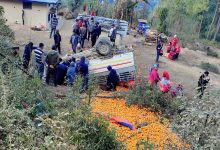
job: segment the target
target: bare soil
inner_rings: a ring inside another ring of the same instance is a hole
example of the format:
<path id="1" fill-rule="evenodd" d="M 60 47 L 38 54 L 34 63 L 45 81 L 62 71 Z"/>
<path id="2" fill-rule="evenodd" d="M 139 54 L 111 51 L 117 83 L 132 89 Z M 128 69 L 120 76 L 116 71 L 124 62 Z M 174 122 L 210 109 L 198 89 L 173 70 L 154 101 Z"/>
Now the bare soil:
<path id="1" fill-rule="evenodd" d="M 184 48 L 181 52 L 179 59 L 176 61 L 172 61 L 167 58 L 166 54 L 160 58 L 160 65 L 159 69 L 160 75 L 164 69 L 170 73 L 172 83 L 175 85 L 181 83 L 184 87 L 185 93 L 189 96 L 194 95 L 196 86 L 199 76 L 205 71 L 197 67 L 202 62 L 208 62 L 215 65 L 220 69 L 220 59 L 211 57 L 208 57 L 204 52 L 191 50 Z M 153 46 L 142 45 L 141 40 L 143 40 L 143 37 L 134 37 L 131 35 L 127 35 L 121 42 L 119 38 L 116 40 L 116 44 L 134 45 L 135 44 L 136 46 L 134 51 L 135 55 L 137 69 L 139 73 L 141 73 L 146 78 L 149 72 L 149 68 L 155 63 L 155 59 L 156 55 L 155 45 Z M 46 45 L 46 49 L 50 50 L 53 44 L 53 39 L 49 39 L 49 31 L 31 31 L 28 27 L 19 25 L 10 25 L 15 32 L 15 37 L 18 44 L 23 45 L 30 41 L 37 45 L 42 42 Z M 72 52 L 71 47 L 69 43 L 70 37 L 72 33 L 72 26 L 73 20 L 65 20 L 60 28 L 60 32 L 62 37 L 62 55 Z M 220 75 L 212 73 L 210 75 L 211 80 L 209 84 L 213 87 L 220 90 Z M 57 92 L 65 91 L 66 87 L 59 87 L 53 90 Z M 89 48 L 91 44 L 86 41 L 86 49 L 90 49 Z M 101 37 L 102 36 L 107 36 L 107 33 L 102 33 Z M 21 53 L 23 53 L 23 48 L 21 48 Z M 166 50 L 166 46 L 164 46 L 164 51 Z"/>

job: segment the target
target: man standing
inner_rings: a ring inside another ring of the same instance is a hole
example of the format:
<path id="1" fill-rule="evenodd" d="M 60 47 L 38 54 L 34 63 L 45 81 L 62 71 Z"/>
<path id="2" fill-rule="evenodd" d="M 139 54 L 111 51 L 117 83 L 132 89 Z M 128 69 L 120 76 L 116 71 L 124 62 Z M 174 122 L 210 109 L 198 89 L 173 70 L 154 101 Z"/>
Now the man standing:
<path id="1" fill-rule="evenodd" d="M 38 48 L 34 50 L 35 55 L 35 59 L 36 67 L 41 79 L 42 79 L 44 71 L 44 63 L 43 63 L 45 55 L 44 50 L 43 52 L 44 44 L 42 43 L 40 43 Z"/>
<path id="2" fill-rule="evenodd" d="M 54 36 L 54 41 L 56 49 L 57 51 L 57 48 L 60 55 L 61 53 L 61 43 L 62 39 L 60 34 L 58 29 L 57 31 L 56 29 L 56 34 Z"/>
<path id="3" fill-rule="evenodd" d="M 72 46 L 73 53 L 76 53 L 77 44 L 80 42 L 79 36 L 77 35 L 75 31 L 74 30 L 72 37 L 71 35 L 70 43 Z"/>
<path id="4" fill-rule="evenodd" d="M 87 31 L 85 23 L 84 22 L 82 27 L 80 27 L 80 35 L 81 43 L 81 47 L 84 48 L 84 42 L 87 37 Z"/>
<path id="5" fill-rule="evenodd" d="M 114 24 L 113 24 L 111 28 L 108 36 L 110 37 L 110 41 L 114 43 L 115 43 L 116 37 L 116 28 Z"/>
<path id="6" fill-rule="evenodd" d="M 80 75 L 83 79 L 81 89 L 80 88 L 80 93 L 81 93 L 88 89 L 88 74 L 89 76 L 88 66 L 85 61 L 86 61 L 85 57 L 81 57 L 80 61 L 77 63 L 76 71 L 77 75 Z"/>
<path id="7" fill-rule="evenodd" d="M 28 69 L 29 63 L 31 58 L 31 54 L 33 49 L 37 49 L 33 47 L 33 43 L 31 42 L 30 42 L 26 45 L 25 45 L 23 57 L 23 65 L 24 69 Z"/>
<path id="8" fill-rule="evenodd" d="M 76 19 L 75 24 L 73 26 L 73 32 L 75 32 L 79 37 L 80 33 L 80 26 L 79 21 L 80 20 Z"/>
<path id="9" fill-rule="evenodd" d="M 97 25 L 98 23 L 98 37 L 101 35 L 102 29 L 100 24 L 99 23 L 98 21 Z"/>
<path id="10" fill-rule="evenodd" d="M 198 82 L 198 86 L 199 98 L 201 99 L 204 94 L 204 90 L 205 90 L 208 83 L 209 83 L 210 79 L 208 75 L 209 75 L 209 72 L 207 71 L 205 71 L 204 74 L 201 75 Z"/>
<path id="11" fill-rule="evenodd" d="M 51 21 L 51 26 L 50 39 L 52 36 L 52 34 L 55 34 L 58 23 L 58 18 L 56 18 L 56 15 L 54 15 Z"/>
<path id="12" fill-rule="evenodd" d="M 91 19 L 90 23 L 88 20 L 87 24 L 88 22 L 87 28 L 88 26 L 88 42 L 90 39 L 90 37 L 94 29 L 95 23 L 94 22 L 94 18 L 91 18 Z"/>
<path id="13" fill-rule="evenodd" d="M 53 50 L 51 50 L 47 55 L 45 61 L 48 67 L 48 69 L 46 75 L 46 82 L 49 86 L 50 77 L 52 76 L 53 77 L 54 85 L 55 86 L 57 86 L 56 71 L 57 73 L 57 65 L 59 62 L 59 55 L 57 51 Z"/>
<path id="14" fill-rule="evenodd" d="M 117 86 L 119 82 L 119 78 L 117 74 L 116 70 L 112 69 L 112 66 L 108 66 L 107 68 L 109 72 L 109 74 L 107 80 L 107 88 L 108 92 L 110 90 L 116 91 L 116 86 Z"/>
<path id="15" fill-rule="evenodd" d="M 159 61 L 159 58 L 162 53 L 161 53 L 163 46 L 162 41 L 158 41 L 156 48 L 156 63 L 160 62 Z"/>
<path id="16" fill-rule="evenodd" d="M 91 36 L 92 48 L 96 43 L 96 42 L 98 35 L 98 27 L 99 29 L 98 25 L 98 21 L 95 25 L 93 30 L 91 34 L 92 34 Z"/>

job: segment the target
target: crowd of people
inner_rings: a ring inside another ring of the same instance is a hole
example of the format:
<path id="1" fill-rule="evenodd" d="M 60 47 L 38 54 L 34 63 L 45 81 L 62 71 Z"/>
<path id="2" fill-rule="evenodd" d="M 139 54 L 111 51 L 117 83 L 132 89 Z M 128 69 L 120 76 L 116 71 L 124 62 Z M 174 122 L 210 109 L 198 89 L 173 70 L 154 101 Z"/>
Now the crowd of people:
<path id="1" fill-rule="evenodd" d="M 160 79 L 158 71 L 159 61 L 160 56 L 164 55 L 163 54 L 163 44 L 164 42 L 162 38 L 161 34 L 159 34 L 157 39 L 156 52 L 156 64 L 151 68 L 150 73 L 148 77 L 148 83 L 152 86 L 156 86 L 158 82 L 160 82 L 159 87 L 160 91 L 163 92 L 169 92 L 171 89 L 169 73 L 166 71 L 164 71 L 162 76 Z M 167 47 L 168 58 L 171 60 L 175 60 L 178 59 L 180 52 L 181 48 L 179 44 L 179 40 L 176 34 L 175 36 L 171 37 L 170 41 Z M 210 74 L 208 73 L 210 72 L 206 71 L 200 76 L 198 83 L 198 88 L 199 98 L 203 98 L 202 97 L 204 94 L 204 92 L 210 79 L 208 75 Z M 182 85 L 178 85 L 177 88 L 182 88 Z"/>
<path id="2" fill-rule="evenodd" d="M 83 80 L 81 88 L 81 92 L 86 90 L 88 87 L 89 75 L 88 62 L 85 57 L 81 57 L 80 61 L 77 62 L 75 58 L 73 58 L 67 61 L 63 61 L 60 57 L 61 51 L 61 43 L 62 39 L 58 29 L 57 31 L 58 20 L 55 14 L 51 21 L 51 26 L 50 39 L 53 34 L 54 40 L 54 44 L 51 49 L 47 54 L 44 48 L 44 44 L 40 42 L 39 46 L 34 46 L 33 42 L 29 42 L 24 48 L 23 61 L 23 65 L 24 69 L 28 69 L 29 64 L 31 60 L 32 51 L 34 51 L 34 66 L 38 72 L 39 76 L 45 83 L 49 85 L 53 81 L 54 86 L 61 85 L 65 83 L 70 86 L 74 84 L 76 76 L 81 76 Z M 81 52 L 84 47 L 85 40 L 91 41 L 91 46 L 95 45 L 97 40 L 101 34 L 101 27 L 99 23 L 94 21 L 93 17 L 86 19 L 81 18 L 80 19 L 76 19 L 73 28 L 73 33 L 70 39 L 70 44 L 72 45 L 72 49 L 73 53 Z M 159 63 L 159 59 L 163 54 L 163 40 L 160 34 L 157 39 L 156 54 L 156 63 L 150 70 L 148 78 L 148 82 L 150 86 L 157 86 L 159 81 L 159 88 L 161 92 L 165 93 L 171 90 L 170 76 L 167 71 L 163 71 L 161 78 L 158 72 Z M 120 80 L 116 70 L 113 69 L 111 65 L 106 68 L 109 72 L 109 74 L 106 83 L 102 89 L 109 91 L 110 90 L 116 90 L 116 86 L 118 85 Z M 180 51 L 180 47 L 178 43 L 179 42 L 176 34 L 171 40 L 167 48 L 167 52 L 169 53 L 168 58 L 174 60 L 178 58 Z M 210 79 L 208 78 L 209 72 L 206 71 L 199 79 L 198 86 L 198 90 L 200 93 L 199 97 L 201 98 L 207 85 Z M 108 37 L 109 36 L 111 42 L 115 43 L 116 35 L 116 28 L 114 24 L 112 24 Z"/>
<path id="3" fill-rule="evenodd" d="M 32 51 L 34 51 L 34 56 L 33 61 L 34 66 L 40 76 L 38 77 L 48 85 L 52 84 L 52 82 L 54 86 L 60 85 L 64 85 L 65 84 L 70 86 L 74 84 L 76 77 L 79 76 L 82 78 L 82 84 L 80 90 L 80 92 L 87 90 L 88 86 L 89 77 L 88 60 L 84 57 L 80 57 L 82 58 L 78 61 L 73 57 L 70 59 L 65 61 L 61 59 L 59 54 L 54 45 L 51 50 L 47 52 L 44 49 L 44 44 L 40 42 L 39 46 L 35 47 L 32 42 L 29 42 L 25 47 L 23 57 L 23 65 L 24 69 L 28 69 L 29 64 L 31 60 Z M 116 71 L 111 67 L 113 66 L 109 66 L 106 68 L 109 72 L 109 74 L 106 83 L 107 83 L 105 86 L 105 90 L 109 91 L 110 90 L 116 90 L 116 86 L 118 85 L 119 81 L 119 77 Z"/>
<path id="4" fill-rule="evenodd" d="M 101 24 L 100 26 L 99 22 L 95 22 L 93 17 L 87 19 L 83 19 L 82 16 L 80 19 L 76 19 L 75 22 L 75 24 L 73 26 L 73 33 L 70 39 L 70 42 L 72 46 L 72 50 L 74 54 L 75 53 L 77 52 L 77 49 L 81 49 L 84 48 L 85 40 L 91 41 L 91 46 L 93 47 L 95 45 L 98 38 L 101 34 L 102 29 L 101 28 Z"/>

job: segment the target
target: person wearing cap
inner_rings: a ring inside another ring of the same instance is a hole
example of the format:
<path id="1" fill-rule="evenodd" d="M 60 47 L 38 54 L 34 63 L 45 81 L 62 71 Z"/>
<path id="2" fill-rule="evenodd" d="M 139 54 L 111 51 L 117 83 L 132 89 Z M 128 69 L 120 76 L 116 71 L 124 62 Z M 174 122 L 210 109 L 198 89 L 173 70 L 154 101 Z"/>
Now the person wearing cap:
<path id="1" fill-rule="evenodd" d="M 199 98 L 201 99 L 204 94 L 204 90 L 206 89 L 207 85 L 208 84 L 210 80 L 209 76 L 209 72 L 207 71 L 205 71 L 200 77 L 198 82 L 198 86 Z"/>
<path id="2" fill-rule="evenodd" d="M 75 62 L 71 62 L 70 67 L 68 68 L 66 77 L 67 81 L 67 85 L 73 85 L 74 80 L 75 82 L 76 71 L 76 67 Z"/>
<path id="3" fill-rule="evenodd" d="M 108 66 L 107 69 L 109 72 L 107 79 L 107 90 L 110 91 L 111 90 L 116 91 L 116 86 L 118 85 L 119 81 L 119 77 L 115 69 L 112 68 L 112 66 Z"/>
<path id="4" fill-rule="evenodd" d="M 116 35 L 116 28 L 114 24 L 113 24 L 109 32 L 109 35 L 108 36 L 110 37 L 110 41 L 114 43 L 115 43 Z"/>

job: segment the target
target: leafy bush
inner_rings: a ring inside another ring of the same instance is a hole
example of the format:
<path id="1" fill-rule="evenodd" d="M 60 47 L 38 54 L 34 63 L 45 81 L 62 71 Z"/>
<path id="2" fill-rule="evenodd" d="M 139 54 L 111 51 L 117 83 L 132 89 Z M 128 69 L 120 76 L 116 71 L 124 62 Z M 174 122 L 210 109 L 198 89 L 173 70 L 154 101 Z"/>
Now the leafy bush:
<path id="1" fill-rule="evenodd" d="M 219 74 L 219 70 L 218 67 L 215 66 L 215 65 L 208 63 L 206 63 L 202 62 L 199 66 L 200 68 L 214 73 Z"/>
<path id="2" fill-rule="evenodd" d="M 80 149 L 85 150 L 102 150 L 103 148 L 107 150 L 116 150 L 120 148 L 121 147 L 121 143 L 119 143 L 116 139 L 115 131 L 113 130 L 108 129 L 109 124 L 101 118 L 94 118 L 91 114 L 87 113 L 81 113 L 79 110 L 76 115 L 76 113 L 71 113 L 69 116 L 68 121 L 70 121 L 69 124 L 71 124 L 70 129 L 71 138 L 70 136 L 70 141 Z"/>
<path id="3" fill-rule="evenodd" d="M 136 104 L 143 107 L 147 107 L 151 109 L 153 111 L 160 111 L 166 113 L 167 115 L 171 115 L 177 113 L 179 109 L 179 107 L 183 104 L 181 100 L 175 99 L 171 97 L 167 94 L 166 93 L 164 94 L 161 92 L 155 87 L 150 87 L 146 81 L 145 79 L 138 79 L 136 80 L 137 84 L 134 86 L 132 88 L 128 93 L 127 97 L 126 98 L 127 105 Z"/>
<path id="4" fill-rule="evenodd" d="M 207 150 L 211 149 L 216 150 L 220 148 L 220 137 L 219 139 L 220 133 L 220 125 L 219 127 L 220 121 L 220 111 L 219 107 L 220 103 L 219 98 L 220 94 L 220 90 L 213 90 L 211 89 L 206 92 L 202 99 L 200 99 L 195 96 L 195 98 L 193 99 L 187 100 L 187 106 L 185 111 L 181 112 L 178 116 L 174 118 L 171 127 L 172 129 L 177 132 L 180 137 L 184 140 L 188 142 L 192 147 L 191 149 L 207 149 Z"/>
<path id="5" fill-rule="evenodd" d="M 116 139 L 115 132 L 108 129 L 108 123 L 98 118 L 94 118 L 90 111 L 88 103 L 83 103 L 83 99 L 87 101 L 86 97 L 82 99 L 79 94 L 80 90 L 81 80 L 79 77 L 73 87 L 69 87 L 69 95 L 61 100 L 56 98 L 54 93 L 50 91 L 43 85 L 38 77 L 30 78 L 26 77 L 22 72 L 15 67 L 10 66 L 9 70 L 12 70 L 8 76 L 0 75 L 0 85 L 1 93 L 0 97 L 2 101 L 0 106 L 1 110 L 0 117 L 0 147 L 3 149 L 29 149 L 33 148 L 48 149 L 75 149 L 76 147 L 87 150 L 90 149 L 103 149 L 104 146 L 107 149 L 119 149 L 120 144 Z M 42 117 L 38 117 L 38 111 L 36 107 L 36 103 L 39 99 L 43 102 L 43 107 L 42 109 L 44 114 Z M 92 88 L 88 90 L 89 99 L 88 97 L 89 103 L 90 104 L 91 97 L 96 89 L 94 87 L 96 86 L 89 86 Z M 27 110 L 21 103 L 22 99 L 28 106 Z M 34 126 L 37 120 L 39 128 Z"/>
<path id="6" fill-rule="evenodd" d="M 218 58 L 219 57 L 217 52 L 214 51 L 210 49 L 207 50 L 207 55 L 209 56 Z"/>

